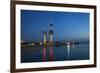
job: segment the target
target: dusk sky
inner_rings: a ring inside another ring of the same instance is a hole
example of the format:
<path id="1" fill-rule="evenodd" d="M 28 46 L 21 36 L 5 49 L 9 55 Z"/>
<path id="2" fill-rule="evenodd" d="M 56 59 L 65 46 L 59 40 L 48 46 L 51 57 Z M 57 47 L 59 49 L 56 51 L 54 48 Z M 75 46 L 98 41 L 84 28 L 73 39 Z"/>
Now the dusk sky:
<path id="1" fill-rule="evenodd" d="M 44 29 L 48 31 L 50 23 L 50 20 L 52 20 L 53 27 L 54 33 L 53 37 L 54 41 L 61 41 L 74 40 L 78 41 L 76 40 L 89 40 L 89 13 L 85 13 L 73 12 L 60 12 L 46 11 L 42 11 L 26 10 L 21 10 L 21 40 L 29 42 L 34 41 L 43 41 L 43 31 Z M 48 36 L 47 40 L 49 38 L 49 34 L 47 32 L 47 38 Z"/>

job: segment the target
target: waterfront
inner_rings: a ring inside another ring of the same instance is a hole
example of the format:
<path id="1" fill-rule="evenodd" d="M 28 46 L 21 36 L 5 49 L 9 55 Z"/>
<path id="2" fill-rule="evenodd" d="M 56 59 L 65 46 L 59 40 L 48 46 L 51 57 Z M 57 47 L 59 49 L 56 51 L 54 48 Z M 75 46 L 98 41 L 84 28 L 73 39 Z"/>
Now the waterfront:
<path id="1" fill-rule="evenodd" d="M 89 32 L 89 13 L 70 12 L 62 12 L 54 11 L 50 11 L 26 10 L 21 10 L 21 45 L 21 61 L 22 63 L 31 62 L 46 62 L 51 61 L 62 61 L 67 60 L 65 61 L 78 60 L 85 60 L 89 59 L 89 43 L 90 39 Z"/>
<path id="2" fill-rule="evenodd" d="M 40 62 L 55 61 L 62 61 L 67 60 L 65 61 L 72 60 L 85 60 L 89 59 L 89 44 L 79 44 L 77 45 L 66 45 L 57 47 L 57 46 L 43 48 L 43 46 L 39 47 L 25 47 L 21 48 L 21 61 L 22 63 L 31 62 Z"/>

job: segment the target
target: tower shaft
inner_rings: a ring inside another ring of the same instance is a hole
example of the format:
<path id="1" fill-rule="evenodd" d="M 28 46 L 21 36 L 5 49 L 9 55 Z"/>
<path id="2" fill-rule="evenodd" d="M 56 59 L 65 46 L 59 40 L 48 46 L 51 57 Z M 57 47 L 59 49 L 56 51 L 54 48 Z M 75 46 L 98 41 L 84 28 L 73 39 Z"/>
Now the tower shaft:
<path id="1" fill-rule="evenodd" d="M 53 27 L 52 26 L 54 25 L 50 24 L 49 35 L 49 43 L 52 47 L 53 43 Z"/>
<path id="2" fill-rule="evenodd" d="M 47 34 L 45 30 L 43 33 L 43 37 L 44 41 L 43 39 L 44 47 L 46 47 L 47 38 Z"/>
<path id="3" fill-rule="evenodd" d="M 44 34 L 44 42 L 46 45 L 46 34 Z"/>

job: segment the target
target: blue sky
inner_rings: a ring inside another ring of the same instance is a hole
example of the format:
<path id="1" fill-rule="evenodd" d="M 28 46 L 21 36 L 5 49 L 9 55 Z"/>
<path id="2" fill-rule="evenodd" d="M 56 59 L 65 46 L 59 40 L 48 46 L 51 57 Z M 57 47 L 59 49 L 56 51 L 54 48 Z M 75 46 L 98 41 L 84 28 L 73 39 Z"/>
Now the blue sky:
<path id="1" fill-rule="evenodd" d="M 43 41 L 43 31 L 44 29 L 48 31 L 48 30 L 50 23 L 50 19 L 52 19 L 53 28 L 54 32 L 53 39 L 54 37 L 54 41 L 61 41 L 74 40 L 78 41 L 76 40 L 88 40 L 89 38 L 89 13 L 85 13 L 73 12 L 60 12 L 46 11 L 42 11 L 26 10 L 21 10 L 21 38 L 22 40 L 31 42 L 32 41 Z M 49 34 L 47 34 L 48 39 L 47 37 L 48 40 L 49 38 Z"/>

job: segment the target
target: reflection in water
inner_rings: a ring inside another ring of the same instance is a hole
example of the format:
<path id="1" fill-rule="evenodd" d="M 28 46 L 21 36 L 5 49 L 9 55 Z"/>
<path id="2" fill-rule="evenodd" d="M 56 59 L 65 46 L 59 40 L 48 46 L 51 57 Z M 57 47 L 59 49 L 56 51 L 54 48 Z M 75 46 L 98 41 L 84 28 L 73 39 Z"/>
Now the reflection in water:
<path id="1" fill-rule="evenodd" d="M 72 44 L 72 48 L 76 47 L 74 46 L 76 45 Z"/>
<path id="2" fill-rule="evenodd" d="M 46 59 L 46 54 L 47 50 L 45 50 L 49 48 L 43 48 L 42 52 L 43 56 L 43 60 L 45 63 Z M 49 50 L 50 57 L 50 61 L 53 61 L 53 47 L 50 47 Z"/>
<path id="3" fill-rule="evenodd" d="M 48 48 L 50 49 L 50 61 L 53 61 L 53 47 Z"/>
<path id="4" fill-rule="evenodd" d="M 70 53 L 70 46 L 71 45 L 67 44 L 67 59 L 69 59 Z"/>
<path id="5" fill-rule="evenodd" d="M 45 63 L 46 59 L 46 48 L 43 48 L 43 60 Z"/>
<path id="6" fill-rule="evenodd" d="M 31 62 L 40 62 L 53 61 L 57 61 L 72 60 L 85 60 L 89 59 L 89 44 L 84 44 L 74 45 L 76 44 L 72 45 L 74 44 L 68 44 L 70 45 L 67 44 L 63 46 L 56 46 L 58 47 L 54 46 L 50 47 L 52 46 L 45 46 L 47 47 L 43 46 L 37 47 L 38 46 L 34 47 L 22 47 L 21 50 L 21 61 L 22 63 Z"/>
<path id="7" fill-rule="evenodd" d="M 67 44 L 67 59 L 71 58 L 70 57 L 71 47 L 74 48 L 75 47 L 74 44 L 70 45 L 71 44 Z"/>
<path id="8" fill-rule="evenodd" d="M 51 61 L 55 60 L 52 58 L 54 58 L 53 53 L 53 47 L 51 46 L 48 47 L 50 48 L 44 47 L 42 51 L 43 55 L 43 60 L 45 63 L 46 59 L 46 54 L 47 56 L 46 52 L 48 51 L 47 49 L 49 49 L 49 56 L 49 60 Z M 75 45 L 73 44 L 67 44 L 67 59 L 70 59 L 71 48 L 75 48 Z"/>

